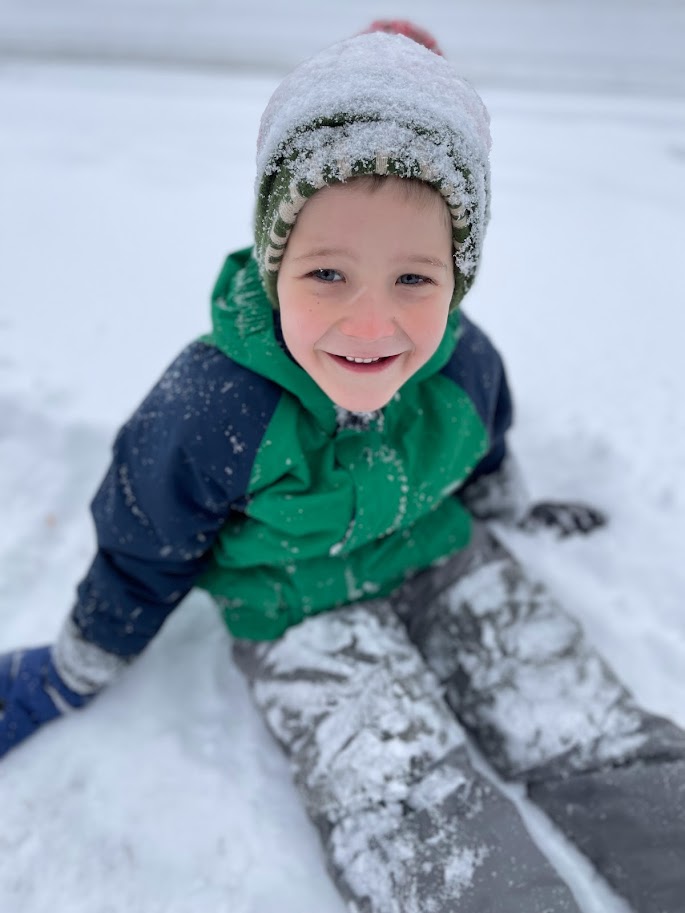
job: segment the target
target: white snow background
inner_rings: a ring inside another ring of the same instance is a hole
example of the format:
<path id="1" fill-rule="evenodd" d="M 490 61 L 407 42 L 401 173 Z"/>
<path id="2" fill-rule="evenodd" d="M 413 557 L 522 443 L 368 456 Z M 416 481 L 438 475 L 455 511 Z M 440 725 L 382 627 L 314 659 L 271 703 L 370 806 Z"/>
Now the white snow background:
<path id="1" fill-rule="evenodd" d="M 480 276 L 465 308 L 493 337 L 505 355 L 518 406 L 514 444 L 535 497 L 584 498 L 609 512 L 610 527 L 591 537 L 559 542 L 548 535 L 508 535 L 509 544 L 582 621 L 590 637 L 645 705 L 685 725 L 685 373 L 682 366 L 685 335 L 685 73 L 682 62 L 683 6 L 670 2 L 442 3 L 361 5 L 316 15 L 312 2 L 236 4 L 173 2 L 0 2 L 0 650 L 50 641 L 56 633 L 93 552 L 87 504 L 104 472 L 114 431 L 182 346 L 208 328 L 208 295 L 225 253 L 250 241 L 254 144 L 261 111 L 285 66 L 385 13 L 410 15 L 434 31 L 452 60 L 462 59 L 491 111 L 493 131 L 493 214 Z M 316 836 L 303 813 L 283 759 L 264 728 L 230 659 L 229 640 L 209 601 L 198 593 L 185 602 L 139 662 L 88 710 L 50 726 L 0 763 L 0 911 L 32 913 L 342 913 L 343 905 L 326 874 Z M 585 913 L 618 913 L 625 909 L 540 816 L 510 787 L 538 839 L 572 886 Z"/>

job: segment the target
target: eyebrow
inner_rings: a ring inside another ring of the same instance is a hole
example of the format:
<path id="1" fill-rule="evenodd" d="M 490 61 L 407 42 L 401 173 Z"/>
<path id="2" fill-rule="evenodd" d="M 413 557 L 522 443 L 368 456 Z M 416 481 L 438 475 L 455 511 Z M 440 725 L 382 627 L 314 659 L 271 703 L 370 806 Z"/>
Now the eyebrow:
<path id="1" fill-rule="evenodd" d="M 317 248 L 295 258 L 294 257 L 294 262 L 311 259 L 315 259 L 332 256 L 343 256 L 352 257 L 353 255 L 351 251 L 344 248 L 323 247 L 321 248 Z"/>
<path id="2" fill-rule="evenodd" d="M 331 257 L 342 256 L 353 257 L 353 252 L 345 248 L 321 247 L 294 258 L 294 262 Z M 399 262 L 409 262 L 419 264 L 429 265 L 446 270 L 451 269 L 441 259 L 420 254 L 402 254 L 395 258 Z"/>
<path id="3" fill-rule="evenodd" d="M 414 255 L 410 254 L 405 257 L 399 257 L 398 259 L 415 263 L 429 265 L 441 268 L 448 271 L 449 267 L 441 259 L 418 254 Z"/>

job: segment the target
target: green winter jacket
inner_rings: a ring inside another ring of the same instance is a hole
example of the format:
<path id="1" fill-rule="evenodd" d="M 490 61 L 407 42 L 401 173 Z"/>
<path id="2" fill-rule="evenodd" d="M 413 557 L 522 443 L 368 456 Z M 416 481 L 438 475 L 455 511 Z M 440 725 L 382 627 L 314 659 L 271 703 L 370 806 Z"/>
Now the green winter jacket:
<path id="1" fill-rule="evenodd" d="M 270 381 L 282 388 L 278 402 L 255 452 L 243 512 L 232 512 L 213 546 L 210 566 L 198 582 L 217 599 L 231 633 L 240 638 L 272 639 L 307 616 L 356 601 L 387 595 L 411 574 L 466 546 L 470 538 L 471 518 L 454 493 L 469 477 L 490 448 L 490 434 L 474 400 L 454 377 L 469 374 L 453 364 L 460 327 L 460 312 L 453 313 L 439 348 L 427 364 L 407 382 L 369 428 L 339 430 L 335 405 L 286 351 L 277 334 L 277 317 L 263 290 L 256 264 L 248 249 L 229 256 L 214 289 L 212 304 L 213 332 L 202 341 L 217 347 L 232 361 L 256 374 L 255 383 Z"/>

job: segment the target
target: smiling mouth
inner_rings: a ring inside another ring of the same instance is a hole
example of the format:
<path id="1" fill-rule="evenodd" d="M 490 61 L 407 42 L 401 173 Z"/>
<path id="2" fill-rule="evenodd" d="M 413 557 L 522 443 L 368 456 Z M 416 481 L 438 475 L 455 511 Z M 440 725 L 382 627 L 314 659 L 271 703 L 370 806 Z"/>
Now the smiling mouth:
<path id="1" fill-rule="evenodd" d="M 369 373 L 373 373 L 384 370 L 399 358 L 399 354 L 387 356 L 381 356 L 365 358 L 328 353 L 333 360 L 346 369 L 354 372 Z"/>

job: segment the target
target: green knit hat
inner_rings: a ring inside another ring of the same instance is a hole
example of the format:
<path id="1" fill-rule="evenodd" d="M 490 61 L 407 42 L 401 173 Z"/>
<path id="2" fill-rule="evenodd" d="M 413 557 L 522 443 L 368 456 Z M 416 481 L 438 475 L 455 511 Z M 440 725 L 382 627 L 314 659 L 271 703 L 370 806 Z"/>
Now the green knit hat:
<path id="1" fill-rule="evenodd" d="M 375 33 L 357 36 L 330 47 L 304 63 L 283 80 L 271 98 L 261 120 L 257 152 L 255 252 L 265 290 L 274 307 L 278 306 L 276 286 L 280 262 L 298 213 L 317 189 L 362 175 L 373 174 L 420 179 L 439 191 L 451 213 L 456 286 L 450 306 L 456 307 L 475 279 L 489 212 L 489 116 L 477 93 L 446 60 L 404 36 Z"/>

